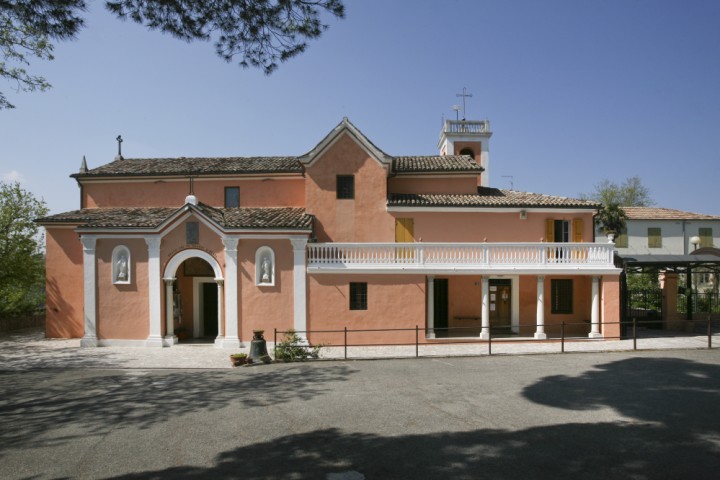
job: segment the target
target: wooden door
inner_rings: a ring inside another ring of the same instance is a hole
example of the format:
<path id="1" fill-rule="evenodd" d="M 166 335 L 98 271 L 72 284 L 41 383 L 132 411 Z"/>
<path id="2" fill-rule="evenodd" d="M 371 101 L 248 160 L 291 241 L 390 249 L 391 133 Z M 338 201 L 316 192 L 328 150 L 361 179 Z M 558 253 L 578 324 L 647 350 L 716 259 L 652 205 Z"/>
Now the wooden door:
<path id="1" fill-rule="evenodd" d="M 490 291 L 490 324 L 493 333 L 503 334 L 507 334 L 511 333 L 511 313 L 512 297 L 511 280 L 507 280 L 491 279 L 489 283 Z"/>

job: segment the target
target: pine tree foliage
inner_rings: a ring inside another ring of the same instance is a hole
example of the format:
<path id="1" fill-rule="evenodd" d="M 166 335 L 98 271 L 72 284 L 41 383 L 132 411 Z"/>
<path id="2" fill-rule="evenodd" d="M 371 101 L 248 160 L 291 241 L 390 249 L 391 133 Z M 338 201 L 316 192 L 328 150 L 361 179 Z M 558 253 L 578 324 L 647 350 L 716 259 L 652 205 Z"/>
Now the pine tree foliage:
<path id="1" fill-rule="evenodd" d="M 341 0 L 218 0 L 206 1 L 184 0 L 108 0 L 103 3 L 107 9 L 120 19 L 129 20 L 189 42 L 198 40 L 214 42 L 215 51 L 224 60 L 230 62 L 239 57 L 239 66 L 260 68 L 268 75 L 278 68 L 278 64 L 286 61 L 305 51 L 310 40 L 319 38 L 328 27 L 321 19 L 323 12 L 338 18 L 344 18 L 344 6 Z M 16 91 L 42 91 L 51 87 L 44 77 L 31 75 L 26 69 L 32 57 L 44 60 L 53 60 L 53 42 L 72 39 L 85 24 L 82 16 L 87 7 L 85 0 L 0 0 L 0 76 L 10 81 Z M 0 108 L 15 108 L 0 91 Z"/>

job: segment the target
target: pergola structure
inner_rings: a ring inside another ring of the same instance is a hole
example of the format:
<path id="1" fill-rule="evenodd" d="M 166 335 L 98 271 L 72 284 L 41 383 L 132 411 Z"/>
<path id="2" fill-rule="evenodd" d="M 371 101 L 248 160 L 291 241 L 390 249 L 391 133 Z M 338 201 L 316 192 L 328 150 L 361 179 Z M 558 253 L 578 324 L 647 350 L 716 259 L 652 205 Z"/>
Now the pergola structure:
<path id="1" fill-rule="evenodd" d="M 627 274 L 636 273 L 645 273 L 666 274 L 663 294 L 664 302 L 671 298 L 670 294 L 676 292 L 670 291 L 677 288 L 677 275 L 682 273 L 685 277 L 685 291 L 693 291 L 692 277 L 694 272 L 713 273 L 717 282 L 720 277 L 720 249 L 707 247 L 698 249 L 687 255 L 640 255 L 617 257 L 623 269 L 621 284 L 621 305 L 627 305 L 628 291 L 625 279 Z M 691 296 L 687 295 L 686 320 L 692 320 L 693 310 Z M 626 319 L 627 308 L 623 308 L 620 318 Z M 668 282 L 669 274 L 674 274 L 675 281 Z"/>

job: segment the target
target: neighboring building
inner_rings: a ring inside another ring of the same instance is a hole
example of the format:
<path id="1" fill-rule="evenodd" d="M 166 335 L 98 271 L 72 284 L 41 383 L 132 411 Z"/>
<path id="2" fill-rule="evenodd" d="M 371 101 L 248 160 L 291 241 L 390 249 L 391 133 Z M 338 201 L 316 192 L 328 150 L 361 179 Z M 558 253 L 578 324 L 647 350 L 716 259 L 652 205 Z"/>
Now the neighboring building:
<path id="1" fill-rule="evenodd" d="M 423 342 L 442 342 L 442 336 L 488 337 L 490 331 L 546 338 L 547 333 L 559 335 L 560 322 L 574 323 L 567 332 L 592 336 L 618 337 L 620 271 L 613 263 L 613 244 L 593 241 L 593 217 L 599 205 L 589 201 L 492 188 L 488 184 L 490 130 L 488 121 L 446 121 L 440 134 L 439 156 L 390 156 L 373 144 L 346 118 L 308 153 L 297 157 L 126 159 L 120 157 L 108 164 L 72 175 L 80 186 L 80 209 L 37 220 L 47 231 L 47 337 L 83 337 L 82 345 L 173 345 L 183 336 L 213 338 L 217 346 L 234 347 L 250 340 L 254 329 L 296 329 L 312 343 L 338 343 L 343 334 L 322 334 L 318 330 L 369 329 L 413 329 L 413 333 L 376 331 L 354 336 L 356 341 L 392 343 L 415 337 L 414 327 L 420 325 Z"/>
<path id="2" fill-rule="evenodd" d="M 687 212 L 665 208 L 649 207 L 623 207 L 627 215 L 626 228 L 615 240 L 617 251 L 620 256 L 633 255 L 687 255 L 697 248 L 720 246 L 720 216 L 716 216 Z M 698 237 L 699 244 L 694 246 L 691 242 L 692 237 Z"/>

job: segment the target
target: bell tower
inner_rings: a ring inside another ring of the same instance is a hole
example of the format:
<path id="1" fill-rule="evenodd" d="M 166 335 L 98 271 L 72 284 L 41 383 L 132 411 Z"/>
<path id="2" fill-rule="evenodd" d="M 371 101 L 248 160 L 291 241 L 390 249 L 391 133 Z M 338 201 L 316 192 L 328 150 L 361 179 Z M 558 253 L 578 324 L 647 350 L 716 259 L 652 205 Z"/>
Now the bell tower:
<path id="1" fill-rule="evenodd" d="M 473 159 L 485 169 L 481 175 L 480 186 L 486 187 L 489 186 L 489 140 L 492 135 L 489 120 L 466 120 L 446 120 L 440 133 L 438 148 L 441 155 L 470 155 Z"/>

